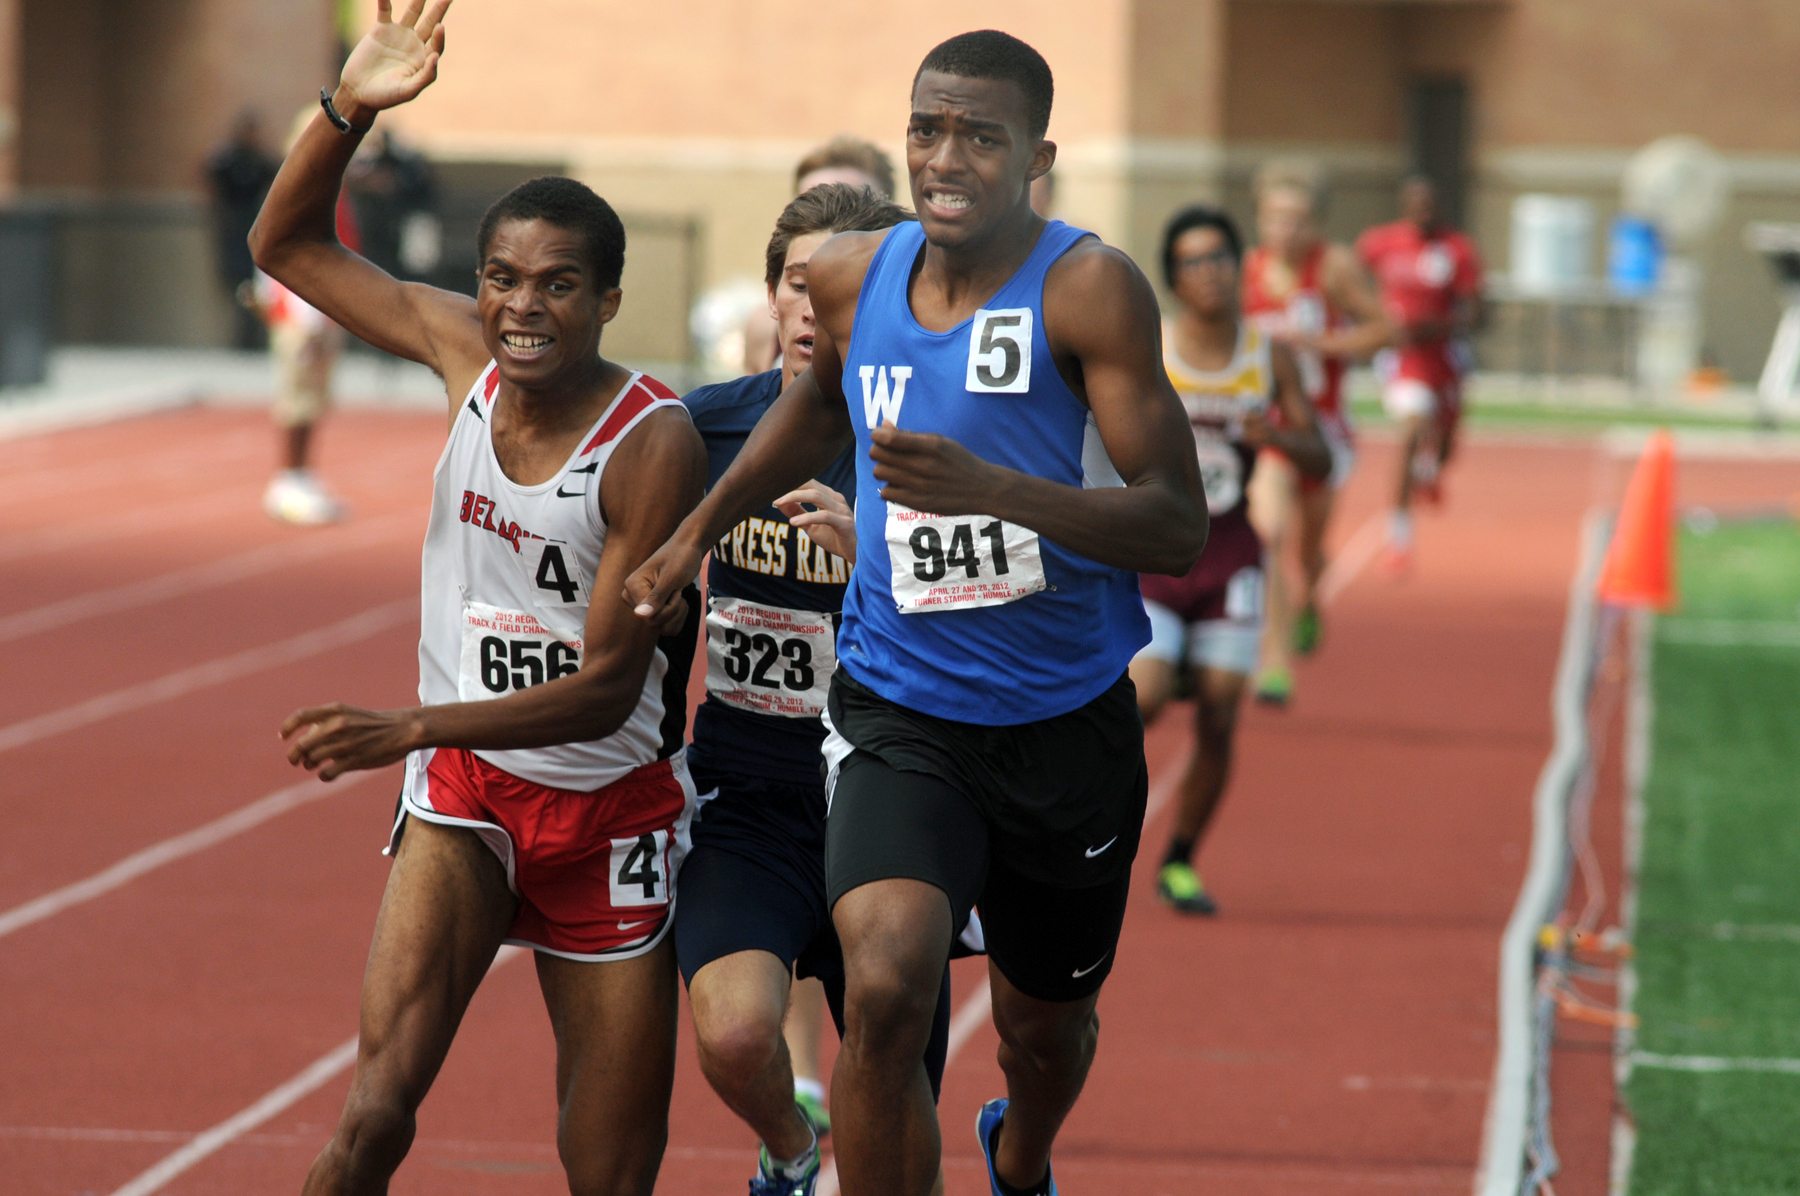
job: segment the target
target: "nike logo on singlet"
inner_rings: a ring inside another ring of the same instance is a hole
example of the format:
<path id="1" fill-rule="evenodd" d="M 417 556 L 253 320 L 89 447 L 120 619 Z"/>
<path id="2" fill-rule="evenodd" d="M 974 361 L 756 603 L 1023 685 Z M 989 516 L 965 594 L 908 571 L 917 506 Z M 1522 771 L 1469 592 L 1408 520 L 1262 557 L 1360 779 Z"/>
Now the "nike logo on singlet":
<path id="1" fill-rule="evenodd" d="M 586 490 L 571 492 L 563 490 L 560 484 L 556 493 L 558 497 L 585 497 Z M 598 463 L 593 463 L 587 466 L 571 469 L 568 473 L 596 473 Z"/>
<path id="2" fill-rule="evenodd" d="M 1072 972 L 1072 978 L 1079 978 L 1092 972 L 1104 963 L 1106 959 L 1111 955 L 1110 951 L 1094 964 L 1082 969 L 1077 969 Z"/>
<path id="3" fill-rule="evenodd" d="M 1116 835 L 1106 843 L 1096 848 L 1090 848 L 1086 850 L 1085 854 L 1087 858 L 1091 859 L 1096 857 L 1104 852 L 1117 841 L 1118 836 Z"/>

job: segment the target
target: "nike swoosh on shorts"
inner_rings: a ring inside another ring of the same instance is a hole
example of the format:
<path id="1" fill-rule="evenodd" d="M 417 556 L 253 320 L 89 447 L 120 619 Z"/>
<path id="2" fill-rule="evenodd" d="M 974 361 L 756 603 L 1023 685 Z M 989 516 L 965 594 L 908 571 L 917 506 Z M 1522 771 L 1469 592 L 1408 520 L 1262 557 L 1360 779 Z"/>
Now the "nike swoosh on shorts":
<path id="1" fill-rule="evenodd" d="M 1096 848 L 1090 848 L 1086 850 L 1085 854 L 1087 858 L 1094 858 L 1105 851 L 1116 842 L 1119 836 L 1116 835 L 1106 843 Z"/>
<path id="2" fill-rule="evenodd" d="M 1107 954 L 1102 956 L 1095 964 L 1083 969 L 1077 969 L 1072 972 L 1072 978 L 1080 978 L 1098 968 L 1111 955 L 1110 950 Z"/>
<path id="3" fill-rule="evenodd" d="M 619 930 L 626 931 L 644 925 L 654 919 L 646 919 L 630 922 L 620 921 L 617 925 Z"/>

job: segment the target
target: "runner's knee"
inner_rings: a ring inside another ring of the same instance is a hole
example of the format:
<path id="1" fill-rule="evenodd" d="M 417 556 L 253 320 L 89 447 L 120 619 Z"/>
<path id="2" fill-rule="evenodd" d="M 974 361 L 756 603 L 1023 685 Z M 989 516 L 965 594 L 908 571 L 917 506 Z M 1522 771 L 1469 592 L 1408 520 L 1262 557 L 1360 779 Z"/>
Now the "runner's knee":
<path id="1" fill-rule="evenodd" d="M 780 1017 L 770 1020 L 752 1016 L 732 1020 L 712 1019 L 704 1023 L 696 1017 L 696 1032 L 700 1062 L 709 1080 L 730 1087 L 737 1087 L 759 1076 L 769 1065 L 779 1051 L 782 1041 Z"/>
<path id="2" fill-rule="evenodd" d="M 1084 1073 L 1096 1052 L 1099 1024 L 1097 1012 L 1090 1006 L 1084 1011 L 1058 1012 L 1048 1016 L 996 1017 L 996 1026 L 1006 1050 L 1004 1054 L 1010 1068 L 1023 1067 L 1046 1077 L 1070 1077 Z"/>

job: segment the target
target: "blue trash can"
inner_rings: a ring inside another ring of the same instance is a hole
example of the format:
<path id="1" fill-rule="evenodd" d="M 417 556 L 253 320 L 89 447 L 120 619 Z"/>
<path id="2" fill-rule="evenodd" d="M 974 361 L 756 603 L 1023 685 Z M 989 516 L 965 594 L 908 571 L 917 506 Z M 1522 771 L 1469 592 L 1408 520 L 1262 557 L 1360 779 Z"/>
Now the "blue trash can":
<path id="1" fill-rule="evenodd" d="M 1639 217 L 1622 213 L 1612 221 L 1609 238 L 1608 277 L 1614 290 L 1622 295 L 1641 296 L 1653 292 L 1657 286 L 1664 253 L 1660 235 L 1654 223 Z"/>
<path id="2" fill-rule="evenodd" d="M 52 256 L 53 224 L 50 212 L 27 209 L 0 210 L 0 387 L 36 385 L 45 381 L 53 332 Z"/>

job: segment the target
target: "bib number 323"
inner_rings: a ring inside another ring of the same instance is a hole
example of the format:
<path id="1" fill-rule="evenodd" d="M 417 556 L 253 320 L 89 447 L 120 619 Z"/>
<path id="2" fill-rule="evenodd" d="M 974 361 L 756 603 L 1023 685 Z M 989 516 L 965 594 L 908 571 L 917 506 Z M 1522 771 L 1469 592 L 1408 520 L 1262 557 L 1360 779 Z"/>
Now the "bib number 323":
<path id="1" fill-rule="evenodd" d="M 890 560 L 893 597 L 901 613 L 957 610 L 1006 604 L 1047 588 L 1037 535 L 1030 530 L 986 515 L 938 516 L 889 503 L 885 534 Z"/>

